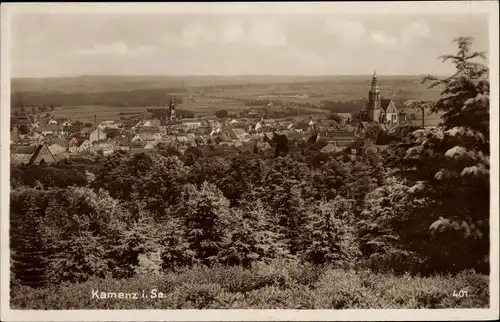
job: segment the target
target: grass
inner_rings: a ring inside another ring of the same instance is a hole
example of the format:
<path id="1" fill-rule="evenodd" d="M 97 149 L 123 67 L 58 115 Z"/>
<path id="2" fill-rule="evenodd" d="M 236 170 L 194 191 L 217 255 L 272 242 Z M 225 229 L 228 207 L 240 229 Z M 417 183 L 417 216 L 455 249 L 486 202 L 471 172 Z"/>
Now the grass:
<path id="1" fill-rule="evenodd" d="M 292 263 L 275 263 L 267 265 L 261 264 L 247 270 L 240 267 L 198 267 L 188 268 L 178 272 L 169 272 L 157 275 L 142 275 L 129 279 L 122 280 L 110 279 L 92 279 L 82 284 L 63 284 L 35 290 L 22 286 L 14 286 L 11 291 L 11 309 L 214 309 L 389 309 L 402 308 L 406 309 L 429 308 L 485 308 L 489 306 L 488 277 L 470 272 L 464 272 L 454 276 L 412 277 L 332 268 L 328 267 L 323 268 Z M 92 290 L 111 292 L 138 293 L 138 299 L 100 299 L 92 298 Z M 454 291 L 467 290 L 468 296 L 459 298 L 452 295 Z M 142 298 L 142 291 L 147 295 L 156 288 L 156 298 Z"/>

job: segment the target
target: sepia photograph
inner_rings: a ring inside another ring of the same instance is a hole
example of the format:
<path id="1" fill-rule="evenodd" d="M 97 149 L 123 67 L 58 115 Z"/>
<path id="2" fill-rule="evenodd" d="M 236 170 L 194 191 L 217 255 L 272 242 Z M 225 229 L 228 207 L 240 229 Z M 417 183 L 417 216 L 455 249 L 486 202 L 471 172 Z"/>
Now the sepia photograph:
<path id="1" fill-rule="evenodd" d="M 1 198 L 2 214 L 2 320 L 85 320 L 89 319 L 262 320 L 328 319 L 359 319 L 383 319 L 379 313 L 394 312 L 390 319 L 399 319 L 404 312 L 449 312 L 448 319 L 498 316 L 498 4 L 492 1 L 458 2 L 428 3 L 232 3 L 2 4 Z M 404 319 L 414 319 L 418 313 L 408 313 Z"/>

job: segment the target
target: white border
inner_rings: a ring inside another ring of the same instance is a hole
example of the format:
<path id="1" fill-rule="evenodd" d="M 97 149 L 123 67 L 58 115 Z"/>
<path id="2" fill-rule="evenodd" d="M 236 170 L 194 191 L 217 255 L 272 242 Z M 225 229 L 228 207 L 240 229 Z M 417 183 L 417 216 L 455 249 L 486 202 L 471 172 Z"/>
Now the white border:
<path id="1" fill-rule="evenodd" d="M 474 320 L 499 319 L 498 287 L 499 283 L 498 248 L 499 208 L 498 197 L 499 157 L 498 153 L 499 119 L 499 76 L 498 72 L 499 44 L 499 14 L 497 1 L 450 1 L 448 2 L 385 2 L 327 3 L 323 2 L 265 3 L 80 3 L 15 3 L 1 5 L 1 88 L 0 171 L 1 187 L 0 191 L 1 223 L 1 308 L 1 321 L 79 321 L 83 320 L 102 321 L 122 320 L 133 321 L 156 320 L 180 321 L 239 320 L 243 321 L 274 320 L 287 320 L 291 321 L 308 320 L 326 321 L 341 320 Z M 213 14 L 228 13 L 323 14 L 327 13 L 344 14 L 461 14 L 484 13 L 489 15 L 490 60 L 491 102 L 491 194 L 490 239 L 491 243 L 490 309 L 394 310 L 94 310 L 35 311 L 31 310 L 10 310 L 9 305 L 9 221 L 10 135 L 9 130 L 10 112 L 10 22 L 12 13 L 194 13 Z"/>

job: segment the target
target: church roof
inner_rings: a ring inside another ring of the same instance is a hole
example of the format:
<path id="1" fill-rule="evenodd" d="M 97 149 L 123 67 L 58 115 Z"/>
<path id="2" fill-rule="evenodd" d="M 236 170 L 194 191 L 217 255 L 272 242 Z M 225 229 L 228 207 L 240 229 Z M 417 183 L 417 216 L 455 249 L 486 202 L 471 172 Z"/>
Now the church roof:
<path id="1" fill-rule="evenodd" d="M 389 105 L 390 104 L 392 100 L 390 99 L 381 99 L 381 108 L 384 110 L 386 110 Z"/>

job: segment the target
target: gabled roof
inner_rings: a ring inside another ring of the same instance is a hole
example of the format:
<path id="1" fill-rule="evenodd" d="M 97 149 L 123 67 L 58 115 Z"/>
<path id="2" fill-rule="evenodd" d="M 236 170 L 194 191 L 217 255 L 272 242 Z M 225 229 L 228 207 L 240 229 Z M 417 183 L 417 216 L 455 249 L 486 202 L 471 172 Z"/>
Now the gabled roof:
<path id="1" fill-rule="evenodd" d="M 381 108 L 385 111 L 391 102 L 393 100 L 389 99 L 381 99 Z"/>
<path id="2" fill-rule="evenodd" d="M 67 146 L 68 144 L 69 143 L 65 140 L 60 138 L 55 138 L 50 141 L 50 145 L 57 144 L 61 145 L 62 146 Z"/>
<path id="3" fill-rule="evenodd" d="M 46 144 L 42 144 L 38 145 L 29 162 L 29 164 L 33 164 L 37 158 L 42 152 L 46 152 L 48 157 L 49 157 L 49 160 L 44 160 L 47 162 L 55 162 L 57 161 L 52 153 L 48 148 Z"/>
<path id="4" fill-rule="evenodd" d="M 232 128 L 232 132 L 239 138 L 245 137 L 249 135 L 246 131 L 240 128 Z"/>
<path id="5" fill-rule="evenodd" d="M 343 150 L 343 148 L 339 147 L 335 144 L 333 143 L 328 143 L 326 146 L 321 149 L 321 152 L 326 153 L 332 153 L 339 152 Z"/>
<path id="6" fill-rule="evenodd" d="M 46 131 L 57 131 L 59 128 L 60 127 L 56 124 L 45 124 L 42 126 L 38 127 L 38 129 L 37 130 L 41 132 Z"/>

